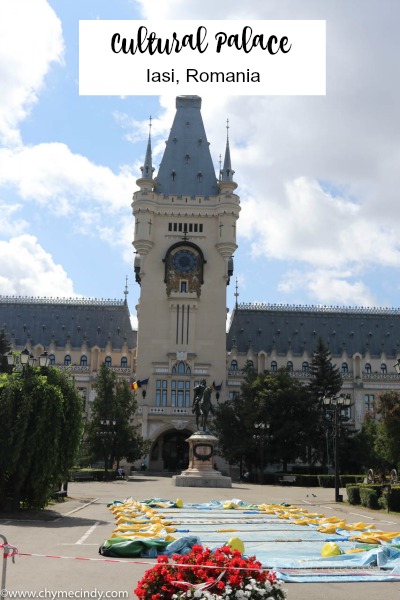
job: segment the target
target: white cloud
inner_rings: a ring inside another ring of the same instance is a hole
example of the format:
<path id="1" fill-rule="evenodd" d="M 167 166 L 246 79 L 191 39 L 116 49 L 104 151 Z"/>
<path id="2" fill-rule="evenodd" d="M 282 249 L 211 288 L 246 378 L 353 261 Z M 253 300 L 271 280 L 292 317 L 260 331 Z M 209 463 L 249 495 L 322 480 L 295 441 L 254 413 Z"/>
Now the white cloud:
<path id="1" fill-rule="evenodd" d="M 0 213 L 1 217 L 0 222 L 0 235 L 4 236 L 17 235 L 21 233 L 27 229 L 28 225 L 26 221 L 22 219 L 18 219 L 14 218 L 14 214 L 22 208 L 20 204 L 11 205 L 4 202 L 0 201 Z"/>
<path id="2" fill-rule="evenodd" d="M 317 269 L 313 271 L 307 271 L 293 270 L 286 273 L 279 283 L 279 290 L 288 293 L 296 293 L 305 291 L 314 299 L 314 303 L 326 305 L 335 304 L 351 306 L 372 306 L 377 304 L 375 297 L 364 283 L 360 280 L 354 280 L 354 273 L 351 271 L 342 271 L 335 269 Z"/>
<path id="3" fill-rule="evenodd" d="M 333 196 L 324 191 L 317 182 L 301 177 L 287 184 L 280 195 L 263 204 L 253 198 L 248 199 L 244 203 L 240 223 L 241 234 L 251 241 L 253 255 L 271 257 L 283 260 L 296 260 L 318 267 L 356 265 L 360 268 L 380 264 L 386 266 L 400 266 L 400 250 L 395 228 L 380 222 L 378 216 L 375 221 L 371 221 L 361 205 L 347 199 Z"/>
<path id="4" fill-rule="evenodd" d="M 32 106 L 36 103 L 46 75 L 52 62 L 62 63 L 64 48 L 60 21 L 46 0 L 1 0 L 0 5 L 0 127 L 0 139 L 9 144 L 20 144 L 19 124 L 27 117 Z"/>
<path id="5" fill-rule="evenodd" d="M 136 188 L 136 178 L 127 167 L 122 167 L 117 175 L 110 168 L 94 164 L 85 156 L 74 154 L 64 143 L 43 143 L 30 147 L 20 147 L 12 149 L 0 149 L 0 185 L 14 186 L 21 198 L 47 204 L 50 210 L 61 216 L 76 215 L 78 207 L 86 209 L 87 203 L 100 205 L 105 212 L 111 212 L 126 207 L 133 192 Z"/>
<path id="6" fill-rule="evenodd" d="M 0 295 L 31 296 L 71 297 L 76 295 L 73 289 L 73 283 L 61 265 L 55 264 L 52 256 L 42 248 L 35 237 L 31 235 L 25 234 L 14 238 L 9 241 L 0 241 L 0 260 L 1 264 L 0 285 Z"/>

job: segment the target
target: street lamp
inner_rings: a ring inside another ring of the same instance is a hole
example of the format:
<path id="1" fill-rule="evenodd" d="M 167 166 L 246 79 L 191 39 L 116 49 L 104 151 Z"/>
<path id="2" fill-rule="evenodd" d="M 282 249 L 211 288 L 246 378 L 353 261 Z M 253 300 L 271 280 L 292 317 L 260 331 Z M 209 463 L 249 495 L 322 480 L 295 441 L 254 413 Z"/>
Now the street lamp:
<path id="1" fill-rule="evenodd" d="M 265 439 L 268 435 L 269 430 L 270 426 L 270 423 L 259 422 L 254 424 L 256 431 L 256 435 L 253 437 L 257 440 L 260 440 L 260 451 L 261 455 L 260 468 L 261 468 L 260 483 L 263 484 L 264 482 L 264 459 L 265 461 L 264 453 Z"/>
<path id="2" fill-rule="evenodd" d="M 7 361 L 8 365 L 13 367 L 16 366 L 21 365 L 23 369 L 27 366 L 33 367 L 36 361 L 36 360 L 26 347 L 19 355 L 16 353 L 11 351 L 5 354 Z M 50 363 L 50 358 L 45 350 L 38 358 L 40 368 L 41 367 L 48 367 Z"/>
<path id="3" fill-rule="evenodd" d="M 96 434 L 101 440 L 103 445 L 104 453 L 104 472 L 105 480 L 107 480 L 108 470 L 110 463 L 110 458 L 113 458 L 112 454 L 114 443 L 116 436 L 115 425 L 116 427 L 116 420 L 100 420 L 100 424 L 102 427 L 104 429 Z"/>
<path id="4" fill-rule="evenodd" d="M 351 406 L 351 398 L 349 394 L 341 394 L 340 396 L 332 397 L 323 397 L 323 404 L 327 409 L 329 408 L 333 413 L 333 429 L 334 451 L 335 473 L 335 502 L 341 502 L 343 499 L 339 492 L 340 485 L 339 478 L 339 442 L 338 442 L 340 435 L 339 426 L 342 408 Z"/>

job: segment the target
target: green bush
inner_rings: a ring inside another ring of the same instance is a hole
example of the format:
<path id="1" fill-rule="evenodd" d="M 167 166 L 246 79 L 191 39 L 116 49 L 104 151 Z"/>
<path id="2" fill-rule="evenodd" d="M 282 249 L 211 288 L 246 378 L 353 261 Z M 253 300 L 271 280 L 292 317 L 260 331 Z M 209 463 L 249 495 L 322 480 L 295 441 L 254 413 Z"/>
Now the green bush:
<path id="1" fill-rule="evenodd" d="M 353 505 L 358 505 L 361 503 L 360 500 L 360 487 L 357 485 L 348 484 L 346 487 L 347 495 L 349 503 Z"/>
<path id="2" fill-rule="evenodd" d="M 376 487 L 370 486 L 360 486 L 359 491 L 360 489 L 360 504 L 365 507 L 373 509 L 379 508 L 378 499 L 380 495 L 380 490 L 376 489 Z"/>

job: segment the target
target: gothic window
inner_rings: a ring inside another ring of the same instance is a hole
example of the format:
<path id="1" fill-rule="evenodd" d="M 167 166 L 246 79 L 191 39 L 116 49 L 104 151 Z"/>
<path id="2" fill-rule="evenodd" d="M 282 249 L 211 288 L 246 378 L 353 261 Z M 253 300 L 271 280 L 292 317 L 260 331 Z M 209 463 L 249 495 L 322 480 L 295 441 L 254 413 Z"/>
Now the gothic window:
<path id="1" fill-rule="evenodd" d="M 247 360 L 246 365 L 248 369 L 254 369 L 254 362 L 251 360 Z"/>
<path id="2" fill-rule="evenodd" d="M 305 373 L 309 373 L 309 363 L 306 361 L 305 360 L 302 364 L 302 371 Z"/>
<path id="3" fill-rule="evenodd" d="M 385 363 L 382 363 L 381 366 L 381 372 L 382 374 L 386 374 L 387 372 L 387 367 Z"/>
<path id="4" fill-rule="evenodd" d="M 112 363 L 111 357 L 109 356 L 108 355 L 105 359 L 105 364 L 107 367 L 111 367 Z"/>
<path id="5" fill-rule="evenodd" d="M 180 285 L 180 289 L 181 293 L 186 293 L 187 291 L 187 281 L 181 281 Z"/>
<path id="6" fill-rule="evenodd" d="M 64 365 L 71 365 L 71 356 L 69 355 L 65 355 L 64 361 Z"/>
<path id="7" fill-rule="evenodd" d="M 167 405 L 167 401 L 168 381 L 166 380 L 156 380 L 156 406 L 160 407 L 164 407 Z"/>
<path id="8" fill-rule="evenodd" d="M 344 373 L 348 373 L 348 364 L 345 362 L 343 362 L 341 366 L 341 372 Z"/>
<path id="9" fill-rule="evenodd" d="M 121 360 L 121 367 L 126 368 L 128 367 L 128 364 L 127 357 L 122 357 Z"/>
<path id="10" fill-rule="evenodd" d="M 86 355 L 82 355 L 80 359 L 80 365 L 83 366 L 87 366 L 87 357 Z"/>
<path id="11" fill-rule="evenodd" d="M 190 407 L 190 381 L 175 380 L 171 382 L 171 407 L 186 408 Z"/>
<path id="12" fill-rule="evenodd" d="M 49 357 L 50 361 L 50 365 L 55 365 L 55 355 L 53 354 L 52 353 Z"/>
<path id="13" fill-rule="evenodd" d="M 287 368 L 288 372 L 293 372 L 293 363 L 292 361 L 288 361 L 287 364 Z"/>
<path id="14" fill-rule="evenodd" d="M 232 360 L 231 363 L 231 370 L 233 371 L 237 371 L 238 369 L 238 365 L 237 360 Z"/>
<path id="15" fill-rule="evenodd" d="M 277 372 L 277 363 L 276 361 L 272 361 L 271 364 L 271 372 Z"/>
<path id="16" fill-rule="evenodd" d="M 370 363 L 366 363 L 365 366 L 365 373 L 367 374 L 371 374 L 371 365 Z"/>

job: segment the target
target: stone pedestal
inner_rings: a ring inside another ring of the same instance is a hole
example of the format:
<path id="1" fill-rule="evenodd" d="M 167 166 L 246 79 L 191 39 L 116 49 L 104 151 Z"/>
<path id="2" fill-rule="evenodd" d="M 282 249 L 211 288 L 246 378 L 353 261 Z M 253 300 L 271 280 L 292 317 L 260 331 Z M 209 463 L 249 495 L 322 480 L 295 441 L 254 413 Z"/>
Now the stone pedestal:
<path id="1" fill-rule="evenodd" d="M 232 487 L 232 483 L 231 478 L 223 475 L 215 469 L 214 449 L 218 442 L 217 438 L 207 432 L 198 431 L 186 440 L 189 444 L 189 467 L 179 475 L 172 477 L 173 485 L 183 487 L 203 487 L 226 488 Z"/>

